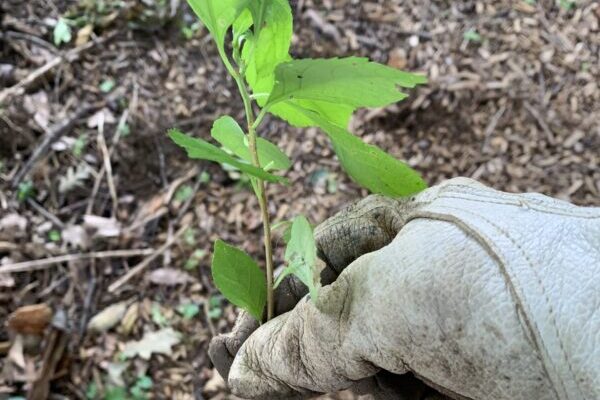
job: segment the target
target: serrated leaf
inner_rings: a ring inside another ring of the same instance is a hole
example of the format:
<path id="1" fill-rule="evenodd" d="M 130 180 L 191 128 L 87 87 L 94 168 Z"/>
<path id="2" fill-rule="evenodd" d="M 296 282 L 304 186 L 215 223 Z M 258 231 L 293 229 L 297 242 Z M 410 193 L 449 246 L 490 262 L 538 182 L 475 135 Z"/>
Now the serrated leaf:
<path id="1" fill-rule="evenodd" d="M 251 155 L 247 143 L 246 136 L 241 128 L 234 119 L 228 116 L 223 116 L 216 120 L 211 131 L 211 136 L 221 144 L 225 148 L 229 150 L 237 156 L 249 163 L 251 160 Z M 266 170 L 287 170 L 292 164 L 289 158 L 274 144 L 263 138 L 257 138 L 257 148 L 260 165 Z"/>
<path id="2" fill-rule="evenodd" d="M 175 129 L 171 129 L 168 134 L 175 143 L 186 150 L 189 158 L 202 159 L 217 162 L 221 164 L 227 164 L 238 169 L 246 174 L 271 182 L 287 184 L 287 179 L 272 174 L 262 169 L 249 164 L 241 160 L 234 158 L 221 149 L 201 139 L 191 137 L 182 133 Z"/>
<path id="3" fill-rule="evenodd" d="M 242 59 L 246 66 L 245 75 L 247 81 L 255 94 L 268 94 L 272 89 L 274 82 L 274 72 L 277 65 L 292 58 L 289 55 L 289 47 L 291 42 L 293 26 L 293 19 L 288 0 L 261 0 L 251 2 L 249 7 L 254 21 L 254 35 L 248 36 L 242 52 Z M 258 105 L 263 105 L 267 97 L 257 97 Z"/>
<path id="4" fill-rule="evenodd" d="M 411 88 L 417 84 L 427 82 L 425 77 L 405 72 L 380 64 L 372 62 L 365 58 L 349 57 L 350 58 L 314 59 L 307 59 L 295 60 L 278 65 L 275 71 L 275 85 L 269 97 L 267 104 L 272 105 L 282 101 L 296 99 L 322 101 L 332 103 L 346 104 L 352 107 L 381 107 L 403 99 L 408 96 L 397 89 L 401 87 Z"/>
<path id="5" fill-rule="evenodd" d="M 53 41 L 56 46 L 58 46 L 62 43 L 66 43 L 70 42 L 72 38 L 71 29 L 67 22 L 64 18 L 59 18 L 54 28 L 53 33 Z"/>
<path id="6" fill-rule="evenodd" d="M 312 300 L 317 301 L 319 284 L 319 272 L 316 267 L 317 250 L 312 228 L 307 219 L 303 216 L 297 216 L 292 223 L 290 237 L 285 253 L 285 259 L 288 265 L 277 278 L 275 285 L 276 287 L 286 275 L 292 274 L 296 275 L 309 289 Z"/>
<path id="7" fill-rule="evenodd" d="M 252 18 L 254 22 L 254 36 L 259 37 L 262 29 L 269 24 L 264 22 L 266 18 L 265 15 L 269 12 L 273 5 L 273 3 L 281 3 L 285 2 L 289 10 L 289 5 L 287 0 L 256 0 L 250 2 L 248 6 L 252 15 Z M 291 8 L 290 10 L 290 17 L 291 15 Z"/>
<path id="8" fill-rule="evenodd" d="M 142 339 L 138 341 L 131 341 L 126 343 L 123 353 L 124 358 L 131 358 L 137 356 L 147 360 L 154 354 L 161 354 L 170 355 L 172 347 L 181 341 L 181 333 L 178 332 L 171 328 L 165 328 L 158 331 L 145 333 Z"/>
<path id="9" fill-rule="evenodd" d="M 386 195 L 392 197 L 408 196 L 419 192 L 428 186 L 417 172 L 404 163 L 394 158 L 377 147 L 365 143 L 359 138 L 353 135 L 346 130 L 326 120 L 315 112 L 297 107 L 297 110 L 309 118 L 326 133 L 332 142 L 334 150 L 345 171 L 359 184 L 372 192 Z"/>
<path id="10" fill-rule="evenodd" d="M 224 48 L 225 38 L 228 30 L 243 10 L 247 7 L 249 0 L 188 0 L 188 4 L 204 24 L 212 35 L 217 46 L 219 52 L 225 61 L 227 58 Z"/>
<path id="11" fill-rule="evenodd" d="M 293 17 L 287 0 L 263 0 L 250 3 L 249 7 L 252 12 L 241 14 L 233 29 L 241 32 L 248 29 L 254 19 L 254 34 L 247 37 L 242 53 L 242 59 L 246 65 L 245 77 L 255 96 L 259 105 L 264 106 L 275 83 L 275 69 L 279 64 L 293 60 L 288 53 L 293 31 Z M 333 122 L 341 126 L 346 126 L 354 109 L 348 105 L 329 103 L 312 100 L 296 100 L 292 103 L 317 112 Z M 280 103 L 270 107 L 270 112 L 285 120 L 292 125 L 300 127 L 311 126 L 310 121 L 292 107 L 284 103 Z M 257 31 L 257 26 L 262 27 Z"/>
<path id="12" fill-rule="evenodd" d="M 212 274 L 215 285 L 224 296 L 233 304 L 246 310 L 257 320 L 261 322 L 266 301 L 267 293 L 265 276 L 258 266 L 251 257 L 241 250 L 227 244 L 220 240 L 216 240 L 214 247 L 214 251 L 212 263 Z"/>
<path id="13" fill-rule="evenodd" d="M 300 127 L 307 127 L 315 125 L 313 121 L 301 113 L 296 110 L 298 106 L 316 112 L 326 119 L 341 127 L 347 127 L 351 116 L 355 109 L 354 107 L 344 104 L 337 104 L 314 100 L 294 99 L 277 103 L 269 108 L 269 112 L 283 119 L 293 126 Z"/>

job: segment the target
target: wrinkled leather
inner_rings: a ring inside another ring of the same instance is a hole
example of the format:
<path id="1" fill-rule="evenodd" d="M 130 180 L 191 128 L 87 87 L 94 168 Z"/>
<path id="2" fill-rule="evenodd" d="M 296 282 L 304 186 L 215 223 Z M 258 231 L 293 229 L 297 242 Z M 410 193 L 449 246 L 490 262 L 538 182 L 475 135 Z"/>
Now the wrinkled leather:
<path id="1" fill-rule="evenodd" d="M 343 270 L 335 282 L 323 288 L 316 304 L 304 297 L 293 310 L 259 327 L 240 348 L 233 362 L 228 381 L 233 392 L 242 397 L 271 399 L 303 397 L 348 388 L 384 370 L 397 374 L 412 373 L 430 386 L 454 399 L 501 400 L 557 399 L 564 400 L 600 400 L 600 208 L 581 208 L 537 194 L 507 194 L 487 188 L 471 180 L 458 178 L 427 190 L 407 201 L 395 201 L 390 208 L 400 231 L 390 244 L 360 257 Z"/>

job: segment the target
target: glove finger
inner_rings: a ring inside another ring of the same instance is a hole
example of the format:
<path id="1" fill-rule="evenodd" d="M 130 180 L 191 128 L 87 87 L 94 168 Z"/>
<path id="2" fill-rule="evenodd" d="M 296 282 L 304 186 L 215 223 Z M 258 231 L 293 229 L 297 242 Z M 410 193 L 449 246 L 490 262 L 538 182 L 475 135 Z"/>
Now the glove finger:
<path id="1" fill-rule="evenodd" d="M 322 289 L 317 304 L 305 298 L 291 311 L 270 321 L 259 328 L 252 334 L 240 349 L 232 365 L 228 383 L 234 394 L 244 398 L 259 399 L 292 398 L 296 396 L 309 396 L 319 393 L 331 392 L 350 387 L 355 381 L 376 374 L 377 368 L 371 364 L 363 362 L 361 358 L 356 356 L 357 348 L 363 344 L 345 337 L 346 327 L 358 322 L 350 321 L 352 313 L 348 312 L 354 302 L 361 300 L 349 294 L 351 285 L 346 273 L 332 284 Z"/>
<path id="2" fill-rule="evenodd" d="M 241 310 L 231 332 L 213 337 L 209 345 L 208 354 L 217 370 L 226 381 L 235 356 L 242 345 L 251 334 L 258 328 L 259 324 L 250 314 Z M 296 276 L 288 275 L 282 281 L 275 291 L 275 315 L 280 315 L 293 309 L 300 299 L 308 293 L 308 289 Z"/>
<path id="3" fill-rule="evenodd" d="M 319 258 L 326 262 L 331 271 L 324 271 L 322 275 L 323 284 L 331 283 L 343 269 L 356 259 L 364 254 L 375 251 L 389 244 L 397 234 L 405 223 L 411 199 L 393 199 L 378 195 L 371 195 L 341 211 L 315 228 L 315 237 Z"/>
<path id="4" fill-rule="evenodd" d="M 249 336 L 258 328 L 259 324 L 251 315 L 244 311 L 240 311 L 235 324 L 231 332 L 226 334 L 221 334 L 212 338 L 209 345 L 208 354 L 212 362 L 219 373 L 227 381 L 232 362 L 239 349 Z"/>

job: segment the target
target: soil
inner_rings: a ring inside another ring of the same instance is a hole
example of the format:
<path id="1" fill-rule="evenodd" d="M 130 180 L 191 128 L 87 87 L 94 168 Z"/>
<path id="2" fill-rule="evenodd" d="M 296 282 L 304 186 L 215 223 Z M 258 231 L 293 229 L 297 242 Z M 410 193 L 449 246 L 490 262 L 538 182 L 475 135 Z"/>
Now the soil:
<path id="1" fill-rule="evenodd" d="M 186 3 L 143 0 L 28 1 L 4 0 L 0 6 L 0 267 L 72 253 L 72 261 L 26 264 L 21 271 L 0 274 L 0 321 L 25 305 L 46 304 L 53 310 L 31 309 L 36 317 L 54 316 L 56 326 L 36 335 L 43 337 L 42 346 L 26 342 L 23 352 L 15 344 L 15 336 L 3 322 L 0 326 L 0 395 L 22 395 L 40 383 L 32 383 L 37 373 L 49 375 L 52 398 L 99 398 L 124 399 L 106 396 L 112 386 L 136 387 L 148 398 L 203 399 L 231 399 L 205 354 L 211 335 L 229 330 L 237 312 L 219 296 L 210 279 L 210 250 L 217 236 L 262 258 L 260 217 L 254 196 L 237 174 L 209 163 L 192 163 L 165 136 L 171 126 L 208 139 L 211 121 L 226 113 L 242 121 L 242 111 L 235 87 L 224 71 L 205 28 L 197 24 Z M 359 111 L 351 123 L 353 133 L 413 165 L 431 185 L 454 176 L 469 176 L 507 192 L 535 191 L 584 205 L 600 205 L 600 4 L 592 0 L 404 1 L 292 0 L 295 16 L 294 57 L 364 56 L 398 68 L 427 74 L 430 83 L 411 92 L 407 100 L 386 108 Z M 367 195 L 340 170 L 326 137 L 315 129 L 296 130 L 273 118 L 266 121 L 262 134 L 280 145 L 295 162 L 288 174 L 291 187 L 270 186 L 271 212 L 276 222 L 302 213 L 317 224 L 350 202 Z M 182 334 L 180 343 L 147 360 L 140 357 L 125 360 L 120 356 L 127 343 L 169 326 Z M 100 334 L 85 328 L 92 317 L 106 308 L 124 301 L 129 313 Z M 54 26 L 61 16 L 71 22 L 72 39 L 57 46 L 53 39 Z M 110 286 L 149 257 L 141 272 L 116 287 Z M 43 73 L 36 72 L 61 55 L 60 61 Z M 134 251 L 126 256 L 109 256 L 112 250 Z M 53 355 L 60 361 L 53 366 L 42 358 Z M 11 89 L 24 80 L 24 91 Z M 345 392 L 337 398 L 354 398 Z"/>

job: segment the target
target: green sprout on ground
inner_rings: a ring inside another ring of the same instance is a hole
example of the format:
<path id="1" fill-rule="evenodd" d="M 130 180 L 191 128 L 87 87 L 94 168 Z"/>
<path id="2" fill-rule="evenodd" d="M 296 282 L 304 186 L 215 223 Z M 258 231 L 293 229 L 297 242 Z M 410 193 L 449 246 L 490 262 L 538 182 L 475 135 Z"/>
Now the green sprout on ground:
<path id="1" fill-rule="evenodd" d="M 248 254 L 220 240 L 215 242 L 212 265 L 212 274 L 216 286 L 230 302 L 246 310 L 260 322 L 264 319 L 266 306 L 266 320 L 273 318 L 274 304 L 273 290 L 285 275 L 294 274 L 308 287 L 313 301 L 318 300 L 319 273 L 316 263 L 316 248 L 311 225 L 304 216 L 298 216 L 292 221 L 285 254 L 286 268 L 274 283 L 271 228 L 266 184 L 290 184 L 282 174 L 293 165 L 288 156 L 273 143 L 257 135 L 264 117 L 269 113 L 297 127 L 319 127 L 329 139 L 341 165 L 354 181 L 372 192 L 394 197 L 409 196 L 424 189 L 426 185 L 418 173 L 375 146 L 367 144 L 346 130 L 353 112 L 360 107 L 384 107 L 408 97 L 399 88 L 410 88 L 426 82 L 425 77 L 405 72 L 358 57 L 322 59 L 294 59 L 288 54 L 293 32 L 291 8 L 287 0 L 187 0 L 191 7 L 211 34 L 225 68 L 236 83 L 244 107 L 246 119 L 244 129 L 231 116 L 221 116 L 214 123 L 210 134 L 220 147 L 201 139 L 192 137 L 172 128 L 169 133 L 171 139 L 186 150 L 190 158 L 208 160 L 237 170 L 248 178 L 259 204 L 263 226 L 266 275 Z"/>

